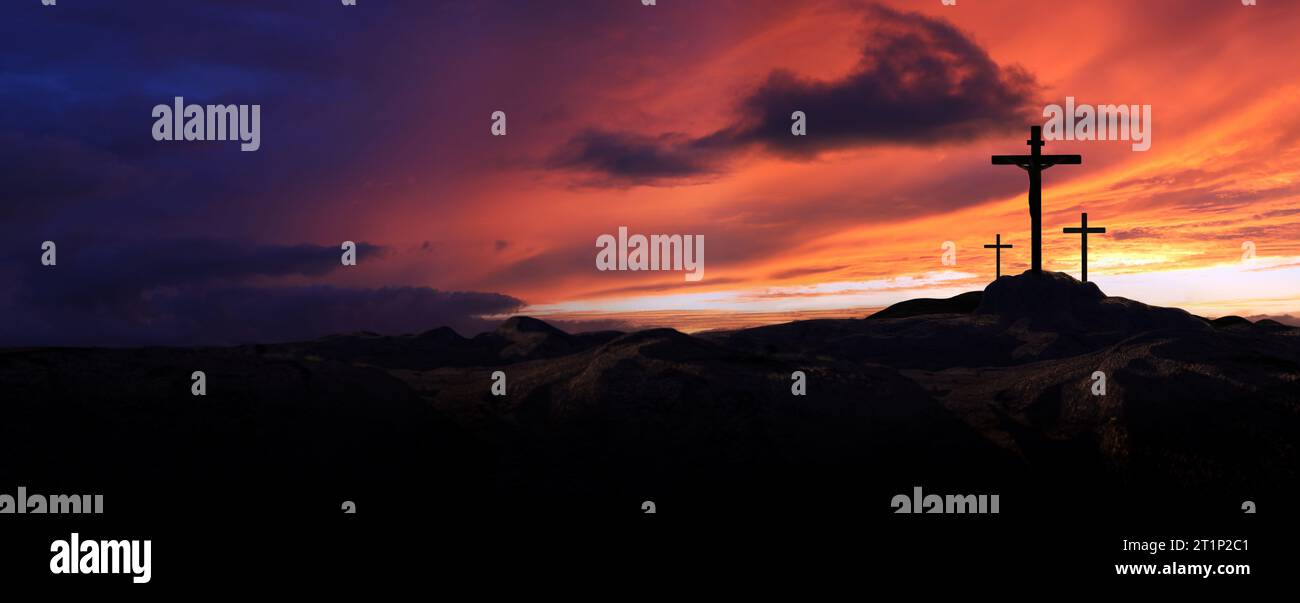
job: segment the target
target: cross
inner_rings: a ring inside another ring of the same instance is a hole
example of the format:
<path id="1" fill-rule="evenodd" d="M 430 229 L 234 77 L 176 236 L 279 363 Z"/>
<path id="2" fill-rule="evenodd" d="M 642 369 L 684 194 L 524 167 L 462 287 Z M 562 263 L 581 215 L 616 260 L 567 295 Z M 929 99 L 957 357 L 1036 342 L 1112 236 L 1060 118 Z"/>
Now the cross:
<path id="1" fill-rule="evenodd" d="M 996 236 L 996 243 L 991 245 L 985 243 L 984 248 L 994 248 L 996 251 L 996 272 L 997 278 L 1000 278 L 1000 257 L 1001 249 L 1006 248 L 1013 248 L 1014 246 L 1010 244 L 1001 244 L 1000 237 L 1000 232 Z"/>
<path id="2" fill-rule="evenodd" d="M 1087 282 L 1087 238 L 1089 233 L 1106 233 L 1105 227 L 1098 227 L 1088 228 L 1088 222 L 1087 213 L 1083 212 L 1081 219 L 1081 228 L 1069 227 L 1062 229 L 1065 234 L 1081 234 L 1081 239 L 1082 249 L 1081 253 L 1082 259 L 1082 266 L 1081 273 L 1083 282 Z"/>
<path id="3" fill-rule="evenodd" d="M 1030 181 L 1029 196 L 1029 208 L 1031 216 L 1032 251 L 1032 270 L 1040 273 L 1042 260 L 1041 225 L 1041 172 L 1054 165 L 1063 164 L 1076 165 L 1081 164 L 1081 155 L 1041 155 L 1041 147 L 1045 144 L 1041 135 L 1042 126 L 1031 126 L 1031 137 L 1026 142 L 1031 148 L 1031 155 L 992 155 L 992 165 L 1015 165 L 1028 172 Z"/>

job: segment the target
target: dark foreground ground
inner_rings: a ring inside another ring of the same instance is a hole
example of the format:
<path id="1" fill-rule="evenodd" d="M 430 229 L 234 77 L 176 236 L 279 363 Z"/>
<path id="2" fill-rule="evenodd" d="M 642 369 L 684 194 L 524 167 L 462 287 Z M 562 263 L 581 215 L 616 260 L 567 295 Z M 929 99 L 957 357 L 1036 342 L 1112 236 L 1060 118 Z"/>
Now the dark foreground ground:
<path id="1" fill-rule="evenodd" d="M 70 531 L 125 531 L 123 538 L 159 537 L 170 543 L 215 542 L 244 548 L 245 572 L 296 560 L 314 568 L 384 559 L 401 543 L 460 559 L 503 555 L 496 543 L 546 559 L 554 546 L 592 534 L 588 554 L 608 545 L 662 547 L 680 557 L 708 556 L 708 544 L 776 543 L 786 539 L 815 559 L 820 549 L 809 538 L 892 555 L 896 564 L 1033 576 L 1115 574 L 1109 564 L 1150 558 L 1120 551 L 1122 539 L 1255 539 L 1253 551 L 1188 556 L 1189 562 L 1252 560 L 1261 572 L 1288 550 L 1300 468 L 1300 331 L 1267 321 L 1203 320 L 1183 312 L 1105 296 L 1093 285 L 1049 273 L 1002 278 L 985 290 L 946 300 L 913 300 L 864 320 L 821 320 L 691 336 L 670 330 L 570 335 L 532 318 L 511 318 L 496 331 L 467 339 L 445 328 L 399 338 L 355 333 L 299 343 L 199 349 L 14 349 L 0 351 L 0 493 L 104 493 L 104 516 L 0 515 L 33 535 L 10 538 L 10 551 L 41 546 Z M 998 515 L 898 515 L 890 500 L 917 487 L 930 495 L 999 495 Z M 191 396 L 191 372 L 207 375 L 207 396 Z M 41 573 L 49 559 L 45 553 L 13 562 Z M 793 372 L 806 375 L 806 396 L 791 395 Z M 493 371 L 505 373 L 506 396 L 492 395 Z M 194 569 L 174 555 L 166 558 L 176 577 Z M 1096 371 L 1106 374 L 1106 395 L 1092 394 Z M 225 548 L 185 547 L 200 559 Z"/>

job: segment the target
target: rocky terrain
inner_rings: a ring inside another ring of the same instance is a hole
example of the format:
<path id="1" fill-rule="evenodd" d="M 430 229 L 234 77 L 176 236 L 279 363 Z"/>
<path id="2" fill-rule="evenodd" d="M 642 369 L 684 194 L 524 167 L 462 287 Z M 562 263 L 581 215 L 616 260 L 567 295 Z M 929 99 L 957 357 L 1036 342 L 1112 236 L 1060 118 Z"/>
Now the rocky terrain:
<path id="1" fill-rule="evenodd" d="M 467 339 L 444 327 L 408 337 L 350 333 L 304 342 L 204 349 L 11 349 L 0 351 L 4 420 L 0 425 L 0 482 L 48 490 L 109 491 L 144 512 L 184 500 L 193 505 L 224 504 L 205 493 L 239 491 L 277 512 L 337 512 L 338 501 L 360 499 L 371 509 L 476 514 L 523 511 L 610 514 L 637 511 L 644 500 L 685 513 L 749 512 L 887 513 L 889 497 L 918 485 L 938 494 L 1001 493 L 1004 513 L 1117 508 L 1204 510 L 1238 506 L 1241 500 L 1291 500 L 1300 469 L 1300 329 L 1230 317 L 1213 321 L 1104 294 L 1095 286 L 1058 273 L 1025 273 L 949 300 L 909 300 L 864 319 L 807 321 L 692 336 L 671 330 L 569 334 L 533 318 L 511 317 L 495 331 Z M 190 373 L 207 372 L 208 395 L 191 396 Z M 791 395 L 794 371 L 806 374 L 807 395 Z M 493 371 L 506 374 L 506 396 L 492 395 Z M 1106 395 L 1092 394 L 1096 371 L 1106 374 Z"/>

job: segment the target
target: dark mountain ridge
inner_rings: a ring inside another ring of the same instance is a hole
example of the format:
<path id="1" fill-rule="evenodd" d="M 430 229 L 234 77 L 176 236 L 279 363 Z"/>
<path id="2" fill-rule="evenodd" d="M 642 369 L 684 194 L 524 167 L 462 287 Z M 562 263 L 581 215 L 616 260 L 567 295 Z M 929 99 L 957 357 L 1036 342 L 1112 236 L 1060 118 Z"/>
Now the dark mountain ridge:
<path id="1" fill-rule="evenodd" d="M 1097 508 L 1146 492 L 1155 507 L 1174 495 L 1191 509 L 1290 493 L 1300 462 L 1300 331 L 1275 324 L 1200 319 L 1183 311 L 1105 296 L 1095 285 L 1048 273 L 1003 277 L 983 290 L 947 300 L 910 300 L 863 320 L 814 320 L 692 336 L 668 328 L 625 333 L 569 334 L 535 318 L 511 317 L 496 330 L 467 339 L 444 327 L 405 337 L 350 334 L 286 344 L 180 350 L 13 349 L 0 351 L 0 378 L 12 419 L 0 426 L 0 458 L 24 458 L 23 464 L 0 464 L 0 479 L 10 482 L 102 483 L 148 491 L 159 483 L 200 488 L 254 484 L 295 501 L 345 497 L 356 490 L 409 493 L 392 500 L 455 508 L 457 513 L 511 512 L 622 513 L 646 500 L 701 514 L 780 508 L 838 512 L 883 511 L 890 496 L 920 484 L 937 492 L 1001 492 L 1006 500 Z M 208 396 L 191 397 L 189 376 L 194 369 L 208 372 Z M 152 460 L 127 466 L 95 453 L 104 448 Z M 493 395 L 494 370 L 505 375 L 506 396 Z M 60 448 L 41 444 L 70 433 L 79 435 Z M 1098 370 L 1106 376 L 1105 395 L 1093 394 Z M 806 394 L 793 395 L 801 372 Z"/>

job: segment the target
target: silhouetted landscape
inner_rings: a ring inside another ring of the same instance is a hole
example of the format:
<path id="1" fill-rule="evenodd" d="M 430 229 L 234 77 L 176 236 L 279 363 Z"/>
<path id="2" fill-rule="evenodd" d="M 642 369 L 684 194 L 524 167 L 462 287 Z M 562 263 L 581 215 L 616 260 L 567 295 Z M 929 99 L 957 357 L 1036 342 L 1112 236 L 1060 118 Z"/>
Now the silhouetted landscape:
<path id="1" fill-rule="evenodd" d="M 1062 273 L 1004 276 L 985 289 L 944 300 L 912 299 L 863 319 L 806 321 L 691 336 L 669 329 L 569 334 L 536 319 L 519 316 L 471 339 L 442 327 L 412 335 L 341 334 L 312 341 L 222 348 L 8 349 L 0 353 L 0 382 L 6 383 L 6 420 L 0 424 L 0 458 L 24 460 L 0 465 L 0 481 L 46 491 L 107 492 L 116 512 L 146 514 L 172 508 L 228 507 L 211 492 L 238 491 L 257 496 L 259 513 L 336 513 L 341 500 L 355 500 L 363 510 L 604 514 L 638 514 L 645 499 L 677 514 L 814 510 L 888 515 L 890 497 L 920 485 L 933 492 L 1001 494 L 1003 515 L 1021 516 L 1074 509 L 1232 512 L 1243 501 L 1290 496 L 1300 465 L 1300 329 L 1231 317 L 1212 320 L 1112 296 Z M 207 396 L 190 395 L 190 373 L 207 372 Z M 493 370 L 507 375 L 507 396 L 491 395 Z M 807 374 L 807 395 L 791 395 L 793 371 Z M 1106 395 L 1091 394 L 1095 370 L 1107 375 Z"/>

